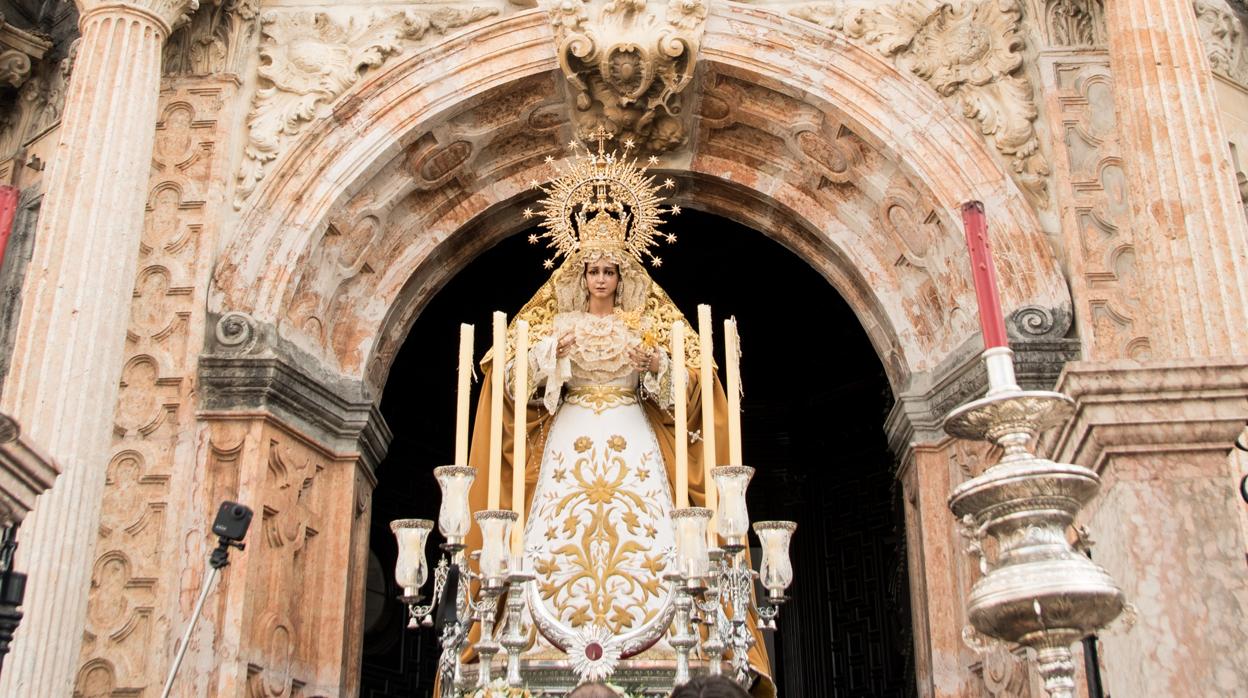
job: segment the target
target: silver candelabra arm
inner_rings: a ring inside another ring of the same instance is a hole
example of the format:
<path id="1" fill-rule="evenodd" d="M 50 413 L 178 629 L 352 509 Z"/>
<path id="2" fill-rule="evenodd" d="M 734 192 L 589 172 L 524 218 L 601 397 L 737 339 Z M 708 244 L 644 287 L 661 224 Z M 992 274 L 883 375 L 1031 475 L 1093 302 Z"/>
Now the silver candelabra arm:
<path id="1" fill-rule="evenodd" d="M 443 555 L 434 571 L 434 582 L 431 596 L 428 604 L 422 604 L 412 601 L 408 602 L 409 616 L 409 628 L 416 628 L 419 618 L 419 625 L 425 627 L 431 627 L 433 623 L 432 614 L 438 603 L 446 583 L 450 568 L 447 557 Z"/>

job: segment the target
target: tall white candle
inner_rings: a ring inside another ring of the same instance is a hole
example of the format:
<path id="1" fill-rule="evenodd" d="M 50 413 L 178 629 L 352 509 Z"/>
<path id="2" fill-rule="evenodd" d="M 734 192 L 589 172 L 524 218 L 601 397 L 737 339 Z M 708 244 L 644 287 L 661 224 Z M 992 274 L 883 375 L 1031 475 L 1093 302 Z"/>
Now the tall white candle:
<path id="1" fill-rule="evenodd" d="M 466 466 L 468 462 L 469 434 L 469 417 L 471 390 L 471 380 L 473 373 L 473 355 L 474 329 L 472 324 L 461 324 L 458 366 L 457 385 L 456 434 L 455 446 L 454 465 Z"/>
<path id="2" fill-rule="evenodd" d="M 500 509 L 501 485 L 502 426 L 506 339 L 506 315 L 497 310 L 493 315 L 493 341 L 491 395 L 491 433 L 488 466 L 488 480 L 487 487 L 488 509 L 495 510 Z"/>
<path id="3" fill-rule="evenodd" d="M 700 352 L 700 370 L 702 414 L 703 460 L 703 479 L 706 496 L 706 507 L 714 512 L 716 508 L 717 493 L 711 471 L 716 465 L 715 436 L 714 394 L 713 345 L 713 325 L 710 305 L 698 305 Z M 714 518 L 712 518 L 711 535 L 714 536 Z"/>
<path id="4" fill-rule="evenodd" d="M 743 465 L 742 454 L 741 413 L 741 388 L 739 364 L 740 359 L 739 340 L 735 318 L 724 320 L 725 334 L 725 354 L 727 377 L 728 421 L 729 465 Z"/>
<path id="5" fill-rule="evenodd" d="M 517 323 L 515 358 L 513 370 L 514 380 L 514 414 L 512 472 L 512 497 L 511 508 L 519 516 L 512 530 L 512 557 L 518 561 L 522 555 L 523 535 L 525 520 L 524 502 L 525 498 L 525 477 L 527 450 L 528 351 L 529 322 L 520 319 Z"/>
<path id="6" fill-rule="evenodd" d="M 678 320 L 673 323 L 671 330 L 671 368 L 674 399 L 676 494 L 676 508 L 689 508 L 688 489 L 688 479 L 687 388 L 687 369 L 685 359 L 685 326 L 684 321 Z"/>

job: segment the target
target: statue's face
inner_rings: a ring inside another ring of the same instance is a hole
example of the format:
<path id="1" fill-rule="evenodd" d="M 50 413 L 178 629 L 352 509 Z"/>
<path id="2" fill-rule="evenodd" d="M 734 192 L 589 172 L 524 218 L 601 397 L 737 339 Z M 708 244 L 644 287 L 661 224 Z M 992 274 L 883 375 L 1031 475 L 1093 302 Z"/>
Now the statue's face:
<path id="1" fill-rule="evenodd" d="M 619 266 L 605 259 L 601 259 L 586 264 L 585 276 L 588 289 L 591 297 L 609 300 L 613 300 L 619 283 Z"/>

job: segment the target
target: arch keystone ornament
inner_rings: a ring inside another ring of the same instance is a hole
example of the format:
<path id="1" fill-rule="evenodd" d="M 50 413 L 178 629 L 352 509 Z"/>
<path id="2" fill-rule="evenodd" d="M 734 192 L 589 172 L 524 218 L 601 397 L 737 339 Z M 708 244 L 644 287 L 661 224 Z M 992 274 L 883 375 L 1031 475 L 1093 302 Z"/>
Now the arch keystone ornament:
<path id="1" fill-rule="evenodd" d="M 556 0 L 547 6 L 555 30 L 560 67 L 569 83 L 573 119 L 582 138 L 598 130 L 635 142 L 643 151 L 665 152 L 687 143 L 690 119 L 685 109 L 683 92 L 692 79 L 708 10 L 708 0 L 669 0 L 666 5 L 638 0 Z"/>

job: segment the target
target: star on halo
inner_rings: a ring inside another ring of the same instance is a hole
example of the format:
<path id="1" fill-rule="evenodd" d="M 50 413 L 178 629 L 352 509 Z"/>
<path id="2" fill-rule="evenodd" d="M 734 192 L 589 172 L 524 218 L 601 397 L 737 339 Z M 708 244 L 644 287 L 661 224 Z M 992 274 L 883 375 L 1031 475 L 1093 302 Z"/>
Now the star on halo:
<path id="1" fill-rule="evenodd" d="M 648 164 L 651 165 L 656 165 L 658 162 L 658 157 L 656 156 L 652 155 L 648 157 Z"/>
<path id="2" fill-rule="evenodd" d="M 527 219 L 531 218 L 535 215 L 533 210 L 530 208 L 525 208 L 522 213 L 523 217 Z"/>
<path id="3" fill-rule="evenodd" d="M 531 244 L 537 244 L 540 240 L 536 234 L 530 234 L 526 240 Z"/>
<path id="4" fill-rule="evenodd" d="M 679 215 L 681 211 L 680 207 L 676 205 L 672 205 L 669 210 L 671 215 Z"/>
<path id="5" fill-rule="evenodd" d="M 543 262 L 543 267 L 548 270 L 553 269 L 554 265 L 554 259 L 548 259 Z"/>
<path id="6" fill-rule="evenodd" d="M 666 241 L 670 244 L 674 244 L 677 240 L 677 235 L 669 233 L 666 236 Z"/>
<path id="7" fill-rule="evenodd" d="M 664 188 L 670 188 L 674 187 L 674 181 L 670 178 L 665 178 L 663 184 Z"/>

